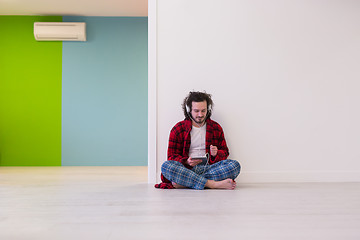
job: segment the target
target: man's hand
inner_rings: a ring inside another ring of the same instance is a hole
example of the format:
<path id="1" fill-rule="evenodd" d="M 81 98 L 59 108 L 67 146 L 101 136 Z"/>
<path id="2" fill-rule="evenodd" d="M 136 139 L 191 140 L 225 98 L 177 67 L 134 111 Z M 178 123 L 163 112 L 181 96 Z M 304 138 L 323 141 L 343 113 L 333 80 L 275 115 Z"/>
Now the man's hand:
<path id="1" fill-rule="evenodd" d="M 217 155 L 218 149 L 216 146 L 210 145 L 210 152 L 211 156 L 215 157 Z"/>
<path id="2" fill-rule="evenodd" d="M 191 166 L 192 167 L 193 167 L 201 163 L 203 161 L 201 160 L 197 159 L 199 160 L 193 159 L 190 157 L 187 159 L 187 164 Z"/>

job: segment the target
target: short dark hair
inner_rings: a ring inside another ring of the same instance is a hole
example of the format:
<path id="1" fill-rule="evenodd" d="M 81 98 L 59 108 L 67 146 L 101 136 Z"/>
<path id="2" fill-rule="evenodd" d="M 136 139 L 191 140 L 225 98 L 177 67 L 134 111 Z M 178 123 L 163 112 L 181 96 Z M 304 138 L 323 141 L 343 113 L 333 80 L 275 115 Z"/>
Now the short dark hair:
<path id="1" fill-rule="evenodd" d="M 197 92 L 192 92 L 190 91 L 188 95 L 183 101 L 182 107 L 183 109 L 184 115 L 186 119 L 190 119 L 189 114 L 187 111 L 186 107 L 187 105 L 191 113 L 192 107 L 192 102 L 201 102 L 206 101 L 207 105 L 207 109 L 208 113 L 207 114 L 207 118 L 209 118 L 210 117 L 212 113 L 211 112 L 213 106 L 213 102 L 211 98 L 211 94 L 206 93 L 205 91 L 203 92 L 195 91 Z"/>

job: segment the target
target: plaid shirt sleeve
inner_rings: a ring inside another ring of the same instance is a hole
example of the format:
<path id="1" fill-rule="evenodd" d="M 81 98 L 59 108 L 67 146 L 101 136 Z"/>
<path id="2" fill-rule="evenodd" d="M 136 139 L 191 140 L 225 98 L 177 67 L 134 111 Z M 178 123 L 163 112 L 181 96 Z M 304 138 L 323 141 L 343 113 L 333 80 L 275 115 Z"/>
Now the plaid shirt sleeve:
<path id="1" fill-rule="evenodd" d="M 174 160 L 182 163 L 186 166 L 189 167 L 186 162 L 189 156 L 188 156 L 190 145 L 190 141 L 191 121 L 187 120 L 185 120 L 176 124 L 172 129 L 170 133 L 168 147 L 168 160 Z"/>
<path id="2" fill-rule="evenodd" d="M 229 155 L 229 150 L 227 146 L 225 138 L 222 127 L 216 122 L 209 119 L 207 122 L 206 146 L 206 151 L 209 153 L 210 157 L 209 162 L 209 164 L 213 164 L 222 160 L 226 160 Z M 210 155 L 210 150 L 210 145 L 216 146 L 218 148 L 218 152 L 216 156 L 214 157 Z"/>

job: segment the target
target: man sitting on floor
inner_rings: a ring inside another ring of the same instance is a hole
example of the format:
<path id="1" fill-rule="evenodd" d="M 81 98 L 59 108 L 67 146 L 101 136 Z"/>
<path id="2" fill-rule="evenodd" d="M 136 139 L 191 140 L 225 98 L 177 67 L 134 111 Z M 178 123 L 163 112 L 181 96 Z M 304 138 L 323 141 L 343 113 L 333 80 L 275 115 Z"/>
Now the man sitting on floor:
<path id="1" fill-rule="evenodd" d="M 188 96 L 184 99 L 183 108 L 185 120 L 177 123 L 172 129 L 170 133 L 168 148 L 168 160 L 163 163 L 161 169 L 162 173 L 161 177 L 162 183 L 154 185 L 157 188 L 184 188 L 201 189 L 207 188 L 220 189 L 234 189 L 236 186 L 235 178 L 239 175 L 241 167 L 238 161 L 227 159 L 229 152 L 221 126 L 216 122 L 210 119 L 212 111 L 213 101 L 212 103 L 211 95 L 204 92 L 190 92 Z M 203 157 L 205 161 L 201 160 L 199 156 Z"/>

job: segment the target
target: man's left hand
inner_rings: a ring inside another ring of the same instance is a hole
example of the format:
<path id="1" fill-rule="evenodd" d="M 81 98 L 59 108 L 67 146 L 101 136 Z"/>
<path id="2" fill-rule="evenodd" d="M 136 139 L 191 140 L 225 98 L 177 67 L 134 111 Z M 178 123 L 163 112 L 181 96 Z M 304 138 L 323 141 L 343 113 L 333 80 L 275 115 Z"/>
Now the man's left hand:
<path id="1" fill-rule="evenodd" d="M 215 157 L 217 155 L 218 149 L 216 146 L 210 145 L 210 152 L 211 156 Z"/>

